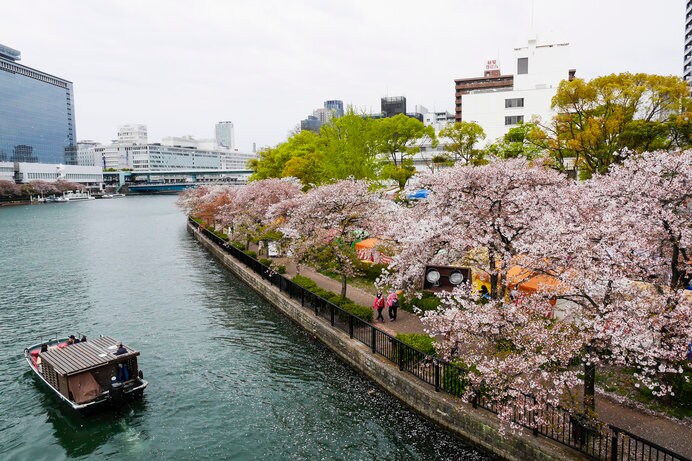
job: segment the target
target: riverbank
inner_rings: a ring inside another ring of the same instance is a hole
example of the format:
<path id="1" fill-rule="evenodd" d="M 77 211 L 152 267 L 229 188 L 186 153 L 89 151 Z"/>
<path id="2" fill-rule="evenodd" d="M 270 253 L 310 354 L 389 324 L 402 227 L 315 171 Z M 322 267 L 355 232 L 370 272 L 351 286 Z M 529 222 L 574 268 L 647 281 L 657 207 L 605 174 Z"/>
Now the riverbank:
<path id="1" fill-rule="evenodd" d="M 261 295 L 283 313 L 330 348 L 335 354 L 403 402 L 424 416 L 497 457 L 509 460 L 521 460 L 534 459 L 539 460 L 588 459 L 586 455 L 546 438 L 533 435 L 527 431 L 517 435 L 509 431 L 503 436 L 500 429 L 499 421 L 491 413 L 474 409 L 471 404 L 466 404 L 451 395 L 440 392 L 410 374 L 402 371 L 358 340 L 333 328 L 329 321 L 315 314 L 311 309 L 303 307 L 300 302 L 287 296 L 277 287 L 232 257 L 188 221 L 188 229 L 208 250 L 240 279 Z"/>

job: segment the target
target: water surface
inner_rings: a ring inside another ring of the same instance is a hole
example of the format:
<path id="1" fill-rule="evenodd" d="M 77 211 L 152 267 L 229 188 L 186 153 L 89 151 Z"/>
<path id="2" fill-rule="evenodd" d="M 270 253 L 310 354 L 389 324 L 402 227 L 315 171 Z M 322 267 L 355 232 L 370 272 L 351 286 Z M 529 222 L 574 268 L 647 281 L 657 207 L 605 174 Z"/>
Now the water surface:
<path id="1" fill-rule="evenodd" d="M 124 459 L 133 460 L 235 459 L 316 460 L 322 459 L 475 460 L 486 459 L 459 439 L 425 421 L 344 364 L 229 273 L 185 231 L 185 216 L 175 207 L 175 197 L 159 196 L 0 208 L 0 460 Z M 74 414 L 38 384 L 23 359 L 23 348 L 47 332 L 112 335 L 142 352 L 139 364 L 150 384 L 142 401 L 119 410 L 87 418 Z"/>

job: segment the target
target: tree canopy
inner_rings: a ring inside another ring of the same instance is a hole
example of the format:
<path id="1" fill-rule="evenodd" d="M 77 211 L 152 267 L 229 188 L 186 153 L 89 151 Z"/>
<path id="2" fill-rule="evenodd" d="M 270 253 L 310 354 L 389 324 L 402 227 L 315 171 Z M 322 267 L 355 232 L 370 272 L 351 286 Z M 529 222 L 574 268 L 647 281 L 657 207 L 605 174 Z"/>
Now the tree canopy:
<path id="1" fill-rule="evenodd" d="M 612 164 L 620 163 L 632 154 L 657 149 L 681 148 L 689 146 L 690 136 L 689 87 L 680 77 L 643 74 L 622 73 L 598 77 L 589 82 L 578 78 L 571 81 L 564 80 L 560 84 L 551 106 L 557 113 L 553 120 L 540 124 L 540 130 L 531 131 L 532 141 L 548 151 L 556 161 L 558 168 L 565 169 L 570 161 L 587 175 L 607 172 Z"/>
<path id="2" fill-rule="evenodd" d="M 260 151 L 258 159 L 251 160 L 248 165 L 253 171 L 252 180 L 293 176 L 299 179 L 307 188 L 349 178 L 371 180 L 395 180 L 401 189 L 415 172 L 412 158 L 420 149 L 421 143 L 430 142 L 433 146 L 437 143 L 433 127 L 426 127 L 418 120 L 401 114 L 391 118 L 373 119 L 350 111 L 345 116 L 331 120 L 322 127 L 319 134 L 307 131 L 296 133 L 283 143 Z"/>

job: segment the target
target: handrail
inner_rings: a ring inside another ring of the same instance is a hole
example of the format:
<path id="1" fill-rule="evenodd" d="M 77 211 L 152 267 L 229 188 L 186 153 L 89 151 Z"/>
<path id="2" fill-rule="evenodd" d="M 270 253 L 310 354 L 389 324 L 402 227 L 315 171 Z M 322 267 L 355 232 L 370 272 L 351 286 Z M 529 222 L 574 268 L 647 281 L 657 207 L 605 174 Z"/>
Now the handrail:
<path id="1" fill-rule="evenodd" d="M 371 348 L 372 352 L 384 357 L 406 372 L 434 387 L 437 392 L 441 390 L 458 397 L 463 394 L 465 386 L 459 378 L 470 370 L 429 355 L 407 344 L 277 273 L 233 246 L 226 240 L 200 225 L 190 216 L 189 223 L 227 253 L 265 279 L 291 298 L 299 301 L 303 307 L 311 308 L 315 314 L 328 320 L 332 326 Z M 533 431 L 534 436 L 539 434 L 582 453 L 593 459 L 601 461 L 655 461 L 692 461 L 687 458 L 618 427 L 598 421 L 587 423 L 581 420 L 579 416 L 563 408 L 547 404 L 545 408 L 533 414 L 533 419 L 540 413 L 550 423 L 532 427 L 515 416 L 523 411 L 519 406 L 514 413 L 513 422 Z M 494 405 L 482 397 L 476 397 L 472 403 L 474 408 L 478 407 L 497 414 Z M 524 402 L 536 403 L 533 396 L 523 395 Z"/>

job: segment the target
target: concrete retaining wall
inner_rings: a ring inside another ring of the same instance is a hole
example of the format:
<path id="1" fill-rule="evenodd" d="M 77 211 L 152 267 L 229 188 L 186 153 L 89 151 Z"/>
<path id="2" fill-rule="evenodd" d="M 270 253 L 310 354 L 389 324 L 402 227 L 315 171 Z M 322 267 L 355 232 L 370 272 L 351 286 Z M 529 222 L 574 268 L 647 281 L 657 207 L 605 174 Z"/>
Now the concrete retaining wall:
<path id="1" fill-rule="evenodd" d="M 463 438 L 471 444 L 499 458 L 518 461 L 541 460 L 589 459 L 584 455 L 541 436 L 533 436 L 529 430 L 515 436 L 508 430 L 504 437 L 499 434 L 499 424 L 496 417 L 483 409 L 477 409 L 446 393 L 436 392 L 433 387 L 404 372 L 399 371 L 398 367 L 381 356 L 372 353 L 370 348 L 333 327 L 326 321 L 287 296 L 220 249 L 188 223 L 188 230 L 218 259 L 239 278 L 295 322 L 314 336 L 350 365 L 422 415 Z"/>

